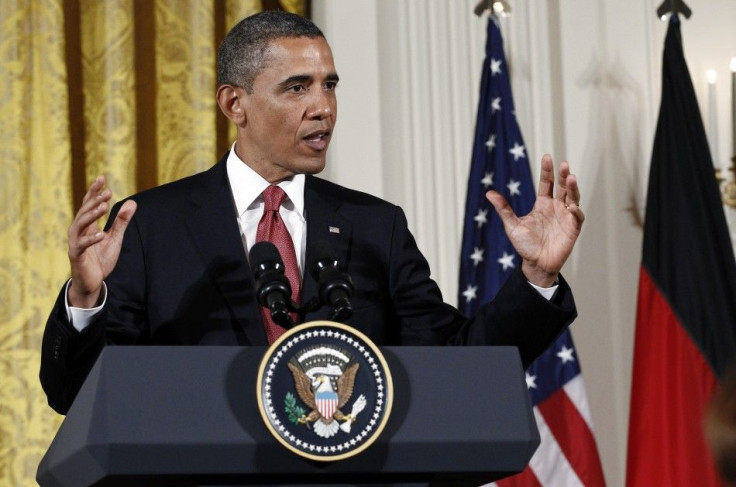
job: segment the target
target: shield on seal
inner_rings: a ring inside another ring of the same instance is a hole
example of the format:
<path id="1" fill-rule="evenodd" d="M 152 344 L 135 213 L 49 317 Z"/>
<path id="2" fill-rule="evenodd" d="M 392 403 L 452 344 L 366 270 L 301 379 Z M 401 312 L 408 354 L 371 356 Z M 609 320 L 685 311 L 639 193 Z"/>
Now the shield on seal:
<path id="1" fill-rule="evenodd" d="M 318 391 L 315 394 L 315 401 L 317 409 L 324 419 L 328 421 L 331 419 L 337 408 L 338 402 L 338 394 L 334 391 Z"/>

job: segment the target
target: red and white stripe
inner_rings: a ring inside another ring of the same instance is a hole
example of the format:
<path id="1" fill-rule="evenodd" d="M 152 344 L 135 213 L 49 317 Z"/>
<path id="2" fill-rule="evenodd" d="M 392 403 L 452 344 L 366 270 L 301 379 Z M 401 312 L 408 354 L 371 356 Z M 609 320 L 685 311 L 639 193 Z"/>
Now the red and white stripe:
<path id="1" fill-rule="evenodd" d="M 487 485 L 502 487 L 573 487 L 580 486 L 593 487 L 606 486 L 593 433 L 591 417 L 582 376 L 578 375 L 533 409 L 541 439 L 541 444 L 531 459 L 528 467 L 521 474 Z"/>
<path id="2" fill-rule="evenodd" d="M 336 410 L 338 401 L 335 399 L 329 398 L 331 399 L 316 399 L 317 408 L 321 415 L 326 419 L 332 418 L 332 417 Z"/>

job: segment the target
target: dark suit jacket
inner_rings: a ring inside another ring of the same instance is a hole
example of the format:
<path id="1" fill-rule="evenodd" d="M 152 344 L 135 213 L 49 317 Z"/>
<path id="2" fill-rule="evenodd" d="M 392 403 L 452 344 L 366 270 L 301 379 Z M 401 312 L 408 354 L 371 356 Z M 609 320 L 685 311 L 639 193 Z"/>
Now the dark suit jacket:
<path id="1" fill-rule="evenodd" d="M 118 264 L 106 281 L 108 292 L 107 303 L 100 317 L 80 334 L 68 324 L 62 290 L 46 326 L 42 348 L 41 382 L 52 408 L 65 414 L 104 344 L 266 345 L 266 338 L 240 233 L 224 158 L 210 170 L 133 196 L 139 207 L 127 230 Z M 486 305 L 470 320 L 444 302 L 409 229 L 401 208 L 374 197 L 307 175 L 305 186 L 305 209 L 307 221 L 307 251 L 306 262 L 310 262 L 314 242 L 328 241 L 354 280 L 353 315 L 347 322 L 381 345 L 505 344 L 519 346 L 525 367 L 577 316 L 569 287 L 563 280 L 552 303 L 544 299 L 527 283 L 520 271 L 513 275 L 494 301 Z M 304 273 L 302 293 L 304 303 L 318 294 L 315 281 L 308 269 Z M 330 310 L 323 308 L 307 315 L 305 320 L 327 319 Z"/>

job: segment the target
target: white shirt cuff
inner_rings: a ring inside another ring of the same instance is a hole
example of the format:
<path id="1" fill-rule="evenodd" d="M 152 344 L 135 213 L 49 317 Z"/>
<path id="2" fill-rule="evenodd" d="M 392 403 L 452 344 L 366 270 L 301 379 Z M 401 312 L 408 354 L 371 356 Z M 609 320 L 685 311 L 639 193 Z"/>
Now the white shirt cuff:
<path id="1" fill-rule="evenodd" d="M 106 285 L 103 280 L 102 287 L 102 305 L 92 308 L 81 308 L 70 306 L 68 299 L 68 289 L 71 282 L 71 278 L 67 283 L 65 289 L 65 303 L 68 319 L 70 323 L 77 331 L 81 332 L 89 326 L 100 313 L 105 305 L 107 292 Z"/>
<path id="2" fill-rule="evenodd" d="M 540 287 L 530 282 L 528 283 L 547 300 L 551 300 L 554 294 L 560 285 L 556 284 L 551 287 L 547 288 Z"/>

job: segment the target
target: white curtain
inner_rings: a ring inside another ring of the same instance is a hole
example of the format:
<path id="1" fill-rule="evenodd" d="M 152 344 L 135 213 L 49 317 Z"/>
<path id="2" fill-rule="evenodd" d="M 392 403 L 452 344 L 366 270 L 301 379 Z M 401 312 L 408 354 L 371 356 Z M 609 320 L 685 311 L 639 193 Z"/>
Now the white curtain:
<path id="1" fill-rule="evenodd" d="M 609 485 L 624 485 L 632 349 L 642 232 L 636 221 L 643 215 L 650 154 L 660 99 L 661 55 L 667 26 L 654 15 L 661 0 L 519 0 L 510 2 L 514 14 L 501 22 L 510 65 L 517 114 L 536 175 L 540 156 L 547 151 L 558 161 L 568 159 L 580 182 L 586 225 L 573 255 L 563 271 L 575 291 L 580 316 L 572 328 L 585 378 L 604 469 Z M 362 0 L 313 0 L 314 17 L 331 42 L 341 80 L 339 120 L 325 175 L 344 185 L 376 194 L 402 206 L 448 302 L 456 303 L 459 244 L 487 21 L 472 15 L 476 0 Z M 719 151 L 723 166 L 734 152 L 731 139 L 729 59 L 736 54 L 736 34 L 732 27 L 736 6 L 734 0 L 687 0 L 695 15 L 682 28 L 691 75 L 700 100 L 706 101 L 706 69 L 717 69 Z M 736 210 L 728 208 L 726 212 L 736 232 Z M 704 119 L 708 119 L 707 104 L 700 103 Z"/>

